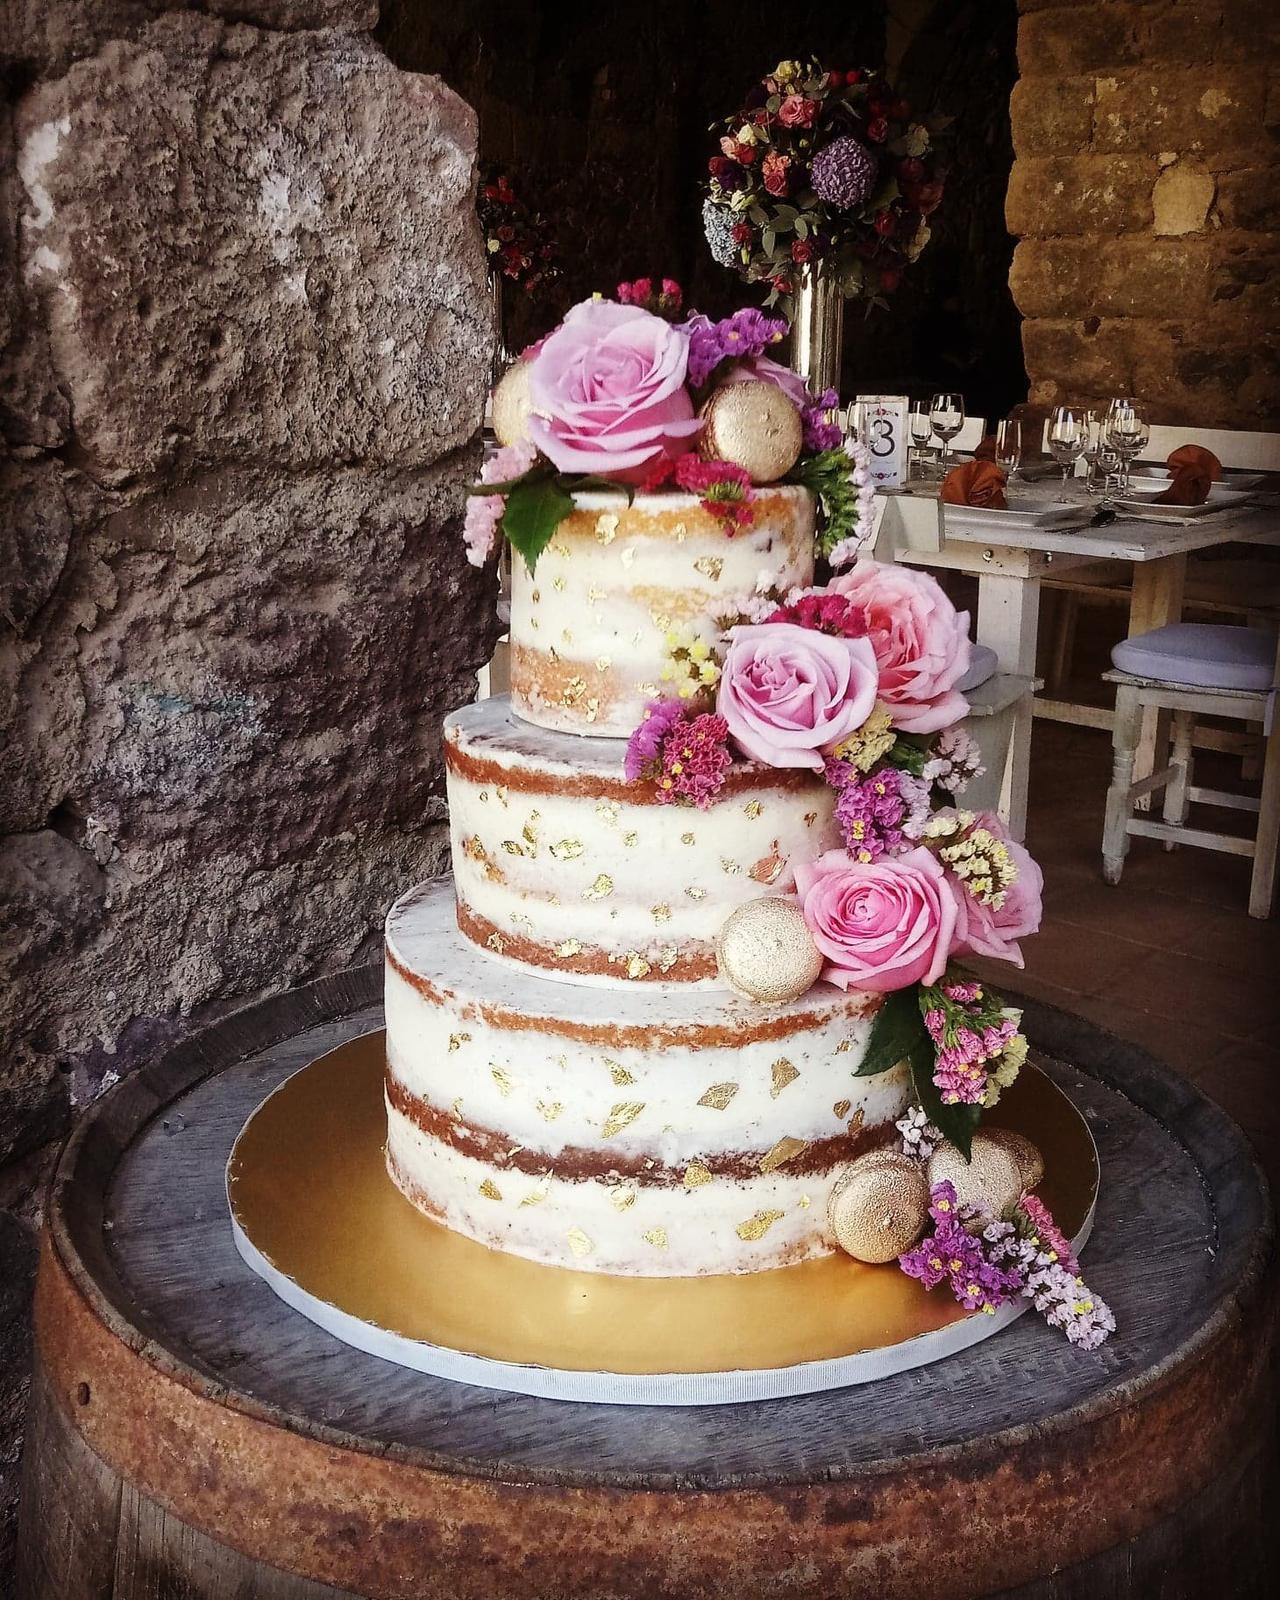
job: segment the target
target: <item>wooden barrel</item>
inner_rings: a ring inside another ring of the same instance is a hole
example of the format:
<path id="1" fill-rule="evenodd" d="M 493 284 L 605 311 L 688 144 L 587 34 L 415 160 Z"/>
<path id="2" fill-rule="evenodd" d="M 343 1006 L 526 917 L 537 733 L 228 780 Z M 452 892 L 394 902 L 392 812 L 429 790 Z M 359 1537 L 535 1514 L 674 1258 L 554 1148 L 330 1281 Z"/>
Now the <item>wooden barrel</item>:
<path id="1" fill-rule="evenodd" d="M 380 1600 L 605 1600 L 609 1597 L 952 1597 L 1007 1593 L 1047 1600 L 1127 1594 L 1173 1596 L 1260 1594 L 1276 1508 L 1271 1363 L 1276 1324 L 1266 1189 L 1238 1129 L 1208 1101 L 1134 1049 L 1060 1013 L 1029 1007 L 1028 1031 L 1097 1133 L 1104 1179 L 1087 1275 L 1117 1313 L 1119 1333 L 1097 1353 L 1079 1353 L 1032 1315 L 955 1358 L 851 1390 L 736 1407 L 642 1410 L 557 1403 L 449 1384 L 385 1364 L 342 1345 L 285 1307 L 234 1253 L 223 1196 L 223 1163 L 244 1117 L 291 1069 L 379 1022 L 380 973 L 370 968 L 324 980 L 226 1019 L 111 1091 L 80 1124 L 61 1161 L 49 1210 L 37 1296 L 37 1359 L 24 1479 L 19 1592 L 24 1600 L 308 1600 L 345 1595 Z"/>

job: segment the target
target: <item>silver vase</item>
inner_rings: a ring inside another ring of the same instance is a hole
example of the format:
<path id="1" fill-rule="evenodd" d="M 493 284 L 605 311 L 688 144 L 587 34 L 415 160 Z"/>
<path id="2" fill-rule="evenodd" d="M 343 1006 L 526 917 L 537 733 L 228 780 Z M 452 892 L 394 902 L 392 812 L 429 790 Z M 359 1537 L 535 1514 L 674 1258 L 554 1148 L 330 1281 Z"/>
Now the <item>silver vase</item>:
<path id="1" fill-rule="evenodd" d="M 491 270 L 489 276 L 489 286 L 492 308 L 494 332 L 494 346 L 492 364 L 492 382 L 495 383 L 512 363 L 512 356 L 506 342 L 505 293 L 505 278 L 501 272 Z"/>
<path id="2" fill-rule="evenodd" d="M 814 268 L 806 268 L 794 293 L 794 308 L 791 336 L 791 367 L 806 380 L 812 391 L 819 394 L 828 389 L 838 390 L 840 386 L 844 309 L 844 298 L 834 277 Z"/>

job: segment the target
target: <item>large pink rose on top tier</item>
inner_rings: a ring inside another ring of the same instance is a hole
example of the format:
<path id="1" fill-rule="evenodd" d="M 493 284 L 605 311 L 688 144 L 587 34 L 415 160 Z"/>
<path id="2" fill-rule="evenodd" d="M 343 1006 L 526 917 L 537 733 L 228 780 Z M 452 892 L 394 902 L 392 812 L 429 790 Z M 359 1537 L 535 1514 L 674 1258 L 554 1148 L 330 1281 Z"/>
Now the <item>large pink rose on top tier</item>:
<path id="1" fill-rule="evenodd" d="M 955 687 L 969 667 L 971 651 L 967 613 L 958 613 L 933 576 L 915 569 L 861 559 L 852 570 L 833 579 L 829 587 L 861 603 L 868 613 L 871 638 L 880 672 L 879 697 L 890 707 L 894 726 L 909 733 L 932 733 L 957 722 L 968 713 L 968 703 Z"/>
<path id="2" fill-rule="evenodd" d="M 854 862 L 844 850 L 829 851 L 813 863 L 797 862 L 794 870 L 803 916 L 815 942 L 827 961 L 822 977 L 842 988 L 887 992 L 939 979 L 952 949 L 958 911 L 957 897 L 934 853 L 922 847 L 869 863 Z"/>
<path id="3" fill-rule="evenodd" d="M 575 306 L 529 360 L 529 437 L 560 471 L 598 474 L 638 482 L 662 458 L 687 454 L 701 426 L 686 387 L 689 341 L 685 331 L 639 307 L 592 299 Z"/>
<path id="4" fill-rule="evenodd" d="M 1016 877 L 1005 893 L 1003 904 L 997 909 L 976 899 L 957 884 L 958 913 L 955 949 L 960 952 L 1009 961 L 1021 968 L 1024 964 L 1018 940 L 1038 932 L 1042 917 L 1043 874 L 1035 860 L 1023 846 L 1012 839 L 1001 819 L 994 812 L 977 813 L 974 826 L 985 829 L 1004 846 L 1016 869 Z"/>
<path id="5" fill-rule="evenodd" d="M 821 773 L 824 766 L 823 752 L 847 737 L 865 722 L 876 704 L 877 664 L 868 639 L 827 635 L 789 622 L 738 626 L 731 630 L 719 688 L 717 710 L 727 723 L 732 738 L 746 755 L 774 767 L 806 767 Z"/>

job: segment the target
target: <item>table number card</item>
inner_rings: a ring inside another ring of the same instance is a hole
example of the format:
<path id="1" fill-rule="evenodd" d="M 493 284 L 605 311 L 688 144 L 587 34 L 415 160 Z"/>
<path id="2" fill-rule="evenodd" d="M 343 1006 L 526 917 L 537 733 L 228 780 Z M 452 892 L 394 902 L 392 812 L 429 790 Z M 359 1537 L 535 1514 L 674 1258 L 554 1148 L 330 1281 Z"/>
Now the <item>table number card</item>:
<path id="1" fill-rule="evenodd" d="M 857 397 L 856 413 L 859 423 L 859 436 L 870 453 L 872 481 L 878 486 L 900 486 L 906 482 L 908 442 L 907 437 L 908 400 L 906 396 L 891 396 L 863 395 Z"/>

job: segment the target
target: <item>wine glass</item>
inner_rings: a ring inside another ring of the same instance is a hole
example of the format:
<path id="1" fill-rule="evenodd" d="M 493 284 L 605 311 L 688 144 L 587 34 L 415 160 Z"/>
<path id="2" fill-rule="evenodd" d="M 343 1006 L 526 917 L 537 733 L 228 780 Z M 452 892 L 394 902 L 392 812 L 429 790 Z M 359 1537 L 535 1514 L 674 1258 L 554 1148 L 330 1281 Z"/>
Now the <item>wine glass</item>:
<path id="1" fill-rule="evenodd" d="M 922 477 L 926 475 L 923 470 L 925 451 L 933 432 L 933 423 L 931 418 L 929 404 L 921 400 L 913 402 L 909 416 L 909 431 L 911 441 L 915 448 L 916 461 Z"/>
<path id="2" fill-rule="evenodd" d="M 1013 478 L 1019 470 L 1022 462 L 1022 434 L 1020 421 L 1014 417 L 1000 421 L 997 425 L 995 439 L 995 460 L 1005 470 L 1008 477 Z"/>
<path id="3" fill-rule="evenodd" d="M 1122 465 L 1121 489 L 1125 491 L 1129 490 L 1132 460 L 1146 447 L 1150 437 L 1150 426 L 1137 401 L 1129 398 L 1120 398 L 1112 401 L 1107 416 L 1107 438 L 1119 455 Z"/>
<path id="4" fill-rule="evenodd" d="M 1083 413 L 1073 406 L 1062 405 L 1054 408 L 1049 424 L 1048 445 L 1050 454 L 1063 468 L 1063 482 L 1064 492 L 1075 463 L 1083 451 L 1086 441 L 1085 419 Z"/>
<path id="5" fill-rule="evenodd" d="M 1085 480 L 1085 492 L 1090 495 L 1100 492 L 1105 505 L 1108 500 L 1109 479 L 1121 463 L 1118 453 L 1110 442 L 1107 431 L 1108 412 L 1095 407 L 1085 413 L 1085 445 L 1082 453 L 1088 467 Z M 1096 481 L 1095 474 L 1101 474 L 1101 485 Z"/>
<path id="6" fill-rule="evenodd" d="M 932 430 L 943 442 L 940 464 L 944 475 L 948 466 L 950 440 L 960 432 L 965 420 L 963 397 L 952 393 L 938 393 L 933 396 L 930 407 Z"/>

